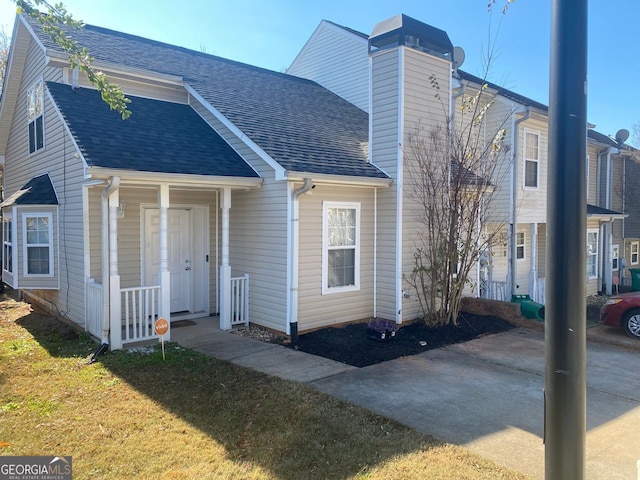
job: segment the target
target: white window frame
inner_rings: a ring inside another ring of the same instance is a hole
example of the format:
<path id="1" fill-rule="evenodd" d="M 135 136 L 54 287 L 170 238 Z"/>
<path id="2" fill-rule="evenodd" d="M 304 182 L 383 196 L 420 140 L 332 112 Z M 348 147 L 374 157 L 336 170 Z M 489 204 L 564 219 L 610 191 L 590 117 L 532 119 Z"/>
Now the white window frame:
<path id="1" fill-rule="evenodd" d="M 23 270 L 24 277 L 34 278 L 35 277 L 41 278 L 48 277 L 46 278 L 54 277 L 54 252 L 53 229 L 53 216 L 51 212 L 31 212 L 22 214 L 22 242 Z M 49 273 L 45 274 L 37 273 L 29 273 L 28 268 L 28 247 L 49 247 Z M 32 218 L 43 218 L 43 217 L 48 219 L 48 244 L 27 244 L 27 219 Z"/>
<path id="2" fill-rule="evenodd" d="M 34 84 L 27 94 L 27 135 L 29 155 L 32 155 L 45 148 L 44 109 L 44 83 L 42 79 L 34 83 Z M 37 138 L 38 138 L 37 131 L 38 119 L 40 119 L 42 132 L 42 144 L 38 149 Z M 34 150 L 31 150 L 31 139 L 30 130 L 31 124 L 33 124 L 34 136 Z"/>
<path id="3" fill-rule="evenodd" d="M 588 154 L 587 153 L 586 160 L 586 189 L 585 187 L 587 202 L 589 198 L 589 184 L 590 178 L 589 174 L 590 168 L 590 158 Z"/>
<path id="4" fill-rule="evenodd" d="M 323 210 L 322 249 L 322 295 L 356 291 L 360 290 L 360 210 L 361 206 L 360 202 L 343 202 L 323 201 Z M 328 237 L 328 211 L 335 208 L 348 209 L 354 209 L 356 218 L 355 223 L 355 246 L 341 247 L 329 246 Z M 341 286 L 331 287 L 328 286 L 329 272 L 329 250 L 342 249 L 348 249 L 355 249 L 354 268 L 354 284 Z"/>
<path id="5" fill-rule="evenodd" d="M 13 232 L 14 228 L 13 221 L 13 214 L 3 213 L 2 232 L 2 271 L 12 275 L 14 268 L 15 250 L 14 245 Z M 11 264 L 7 262 L 8 257 L 7 252 L 9 248 L 11 251 Z"/>
<path id="6" fill-rule="evenodd" d="M 519 261 L 524 261 L 526 258 L 526 239 L 525 232 L 519 231 L 517 232 L 516 233 L 516 260 Z M 522 256 L 518 256 L 518 248 L 519 248 L 522 247 Z M 522 242 L 519 242 L 521 238 Z"/>
<path id="7" fill-rule="evenodd" d="M 640 242 L 636 241 L 632 241 L 634 242 L 630 242 L 630 265 L 637 265 L 639 262 L 639 252 Z M 635 262 L 634 259 L 634 254 L 635 256 Z"/>
<path id="8" fill-rule="evenodd" d="M 619 269 L 619 244 L 615 244 L 611 246 L 611 259 L 612 271 L 618 271 Z M 614 263 L 615 260 L 615 265 Z"/>
<path id="9" fill-rule="evenodd" d="M 523 189 L 532 190 L 538 190 L 540 186 L 540 165 L 541 143 L 541 135 L 539 131 L 537 131 L 525 128 L 523 131 L 523 144 L 522 148 L 523 162 L 523 166 L 522 181 Z M 527 137 L 529 134 L 537 136 L 537 158 L 531 158 L 527 157 Z M 536 186 L 526 185 L 526 167 L 528 162 L 534 162 L 536 165 Z"/>
<path id="10" fill-rule="evenodd" d="M 588 229 L 586 238 L 587 242 L 586 259 L 587 257 L 587 279 L 594 279 L 598 277 L 599 270 L 598 269 L 598 262 L 599 240 L 599 229 Z M 595 248 L 595 252 L 591 254 L 589 252 L 589 237 L 591 234 L 595 234 L 596 241 Z M 595 271 L 591 275 L 588 268 L 590 256 L 594 258 Z"/>

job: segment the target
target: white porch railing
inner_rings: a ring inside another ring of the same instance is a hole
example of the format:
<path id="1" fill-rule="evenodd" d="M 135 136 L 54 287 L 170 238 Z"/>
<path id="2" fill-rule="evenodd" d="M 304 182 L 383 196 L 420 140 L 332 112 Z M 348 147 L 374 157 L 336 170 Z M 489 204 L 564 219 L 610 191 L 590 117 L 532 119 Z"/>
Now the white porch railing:
<path id="1" fill-rule="evenodd" d="M 122 298 L 123 332 L 122 343 L 128 343 L 157 338 L 153 326 L 159 312 L 159 305 L 161 286 L 154 286 L 125 288 L 121 288 Z"/>
<path id="2" fill-rule="evenodd" d="M 536 288 L 533 294 L 532 299 L 540 304 L 545 305 L 545 278 L 538 278 L 536 282 Z"/>
<path id="3" fill-rule="evenodd" d="M 85 325 L 85 330 L 96 337 L 100 339 L 102 335 L 103 325 L 103 307 L 104 301 L 102 284 L 96 283 L 92 277 L 87 283 L 86 296 L 87 307 Z"/>
<path id="4" fill-rule="evenodd" d="M 481 297 L 486 299 L 502 301 L 507 301 L 507 282 L 491 281 L 487 281 L 483 283 L 483 288 L 481 293 Z"/>
<path id="5" fill-rule="evenodd" d="M 231 326 L 242 325 L 248 325 L 249 321 L 249 275 L 246 274 L 242 277 L 237 277 L 231 278 Z"/>

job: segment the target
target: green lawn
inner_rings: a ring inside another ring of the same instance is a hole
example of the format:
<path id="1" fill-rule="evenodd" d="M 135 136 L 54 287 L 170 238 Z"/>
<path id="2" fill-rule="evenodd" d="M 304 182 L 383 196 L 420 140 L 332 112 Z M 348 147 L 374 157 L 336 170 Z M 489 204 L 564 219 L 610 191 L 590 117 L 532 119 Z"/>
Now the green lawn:
<path id="1" fill-rule="evenodd" d="M 199 354 L 171 343 L 167 344 L 166 362 L 158 349 L 150 353 L 109 352 L 92 365 L 87 361 L 96 346 L 90 339 L 57 320 L 30 310 L 29 306 L 4 295 L 0 299 L 0 455 L 72 455 L 75 479 L 129 478 L 152 479 L 521 479 L 528 477 L 499 466 L 461 448 L 449 445 L 299 384 L 274 378 Z"/>

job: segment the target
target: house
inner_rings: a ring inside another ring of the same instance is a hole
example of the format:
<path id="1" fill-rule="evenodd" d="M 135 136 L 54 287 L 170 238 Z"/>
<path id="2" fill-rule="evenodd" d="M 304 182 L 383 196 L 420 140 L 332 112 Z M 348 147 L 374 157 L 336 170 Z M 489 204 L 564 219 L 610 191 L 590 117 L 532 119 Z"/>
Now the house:
<path id="1" fill-rule="evenodd" d="M 459 69 L 459 64 L 454 63 L 451 84 L 451 98 L 455 105 L 454 112 L 460 110 L 464 95 L 476 92 L 484 85 L 495 98 L 487 117 L 488 124 L 505 126 L 508 132 L 506 142 L 511 154 L 498 171 L 502 173 L 494 180 L 496 185 L 494 221 L 504 225 L 504 243 L 493 246 L 488 255 L 489 261 L 478 269 L 477 295 L 508 301 L 514 294 L 527 294 L 544 304 L 546 236 L 548 110 L 547 106 Z M 615 172 L 622 171 L 616 158 L 625 159 L 628 168 L 630 160 L 627 146 L 589 128 L 588 133 L 588 154 L 585 160 L 587 217 L 587 292 L 591 295 L 604 290 L 610 292 L 617 267 L 619 254 L 616 249 L 628 215 L 621 201 L 612 201 L 614 176 L 606 176 L 608 162 L 613 162 Z M 288 69 L 288 73 L 314 80 L 375 116 L 376 79 L 375 60 L 370 61 L 369 36 L 328 21 L 322 21 Z M 625 243 L 626 255 L 638 264 L 638 244 L 635 237 Z M 414 20 L 401 15 L 394 21 L 404 21 L 410 29 Z M 365 93 L 372 89 L 370 102 Z M 412 104 L 403 104 L 402 108 L 411 109 Z M 422 46 L 428 50 L 430 45 Z"/>
<path id="2" fill-rule="evenodd" d="M 32 299 L 78 324 L 113 349 L 155 336 L 151 323 L 159 316 L 173 321 L 219 314 L 223 330 L 249 321 L 292 336 L 320 327 L 376 317 L 401 322 L 420 317 L 420 308 L 403 277 L 411 271 L 417 227 L 415 202 L 407 192 L 412 176 L 401 146 L 417 123 L 435 126 L 451 114 L 451 102 L 436 101 L 428 77 L 459 103 L 461 91 L 480 88 L 482 83 L 454 66 L 454 48 L 446 32 L 403 15 L 379 23 L 370 36 L 323 21 L 285 74 L 94 26 L 68 32 L 95 57 L 95 65 L 120 86 L 131 100 L 132 117 L 125 121 L 101 101 L 100 95 L 70 66 L 66 56 L 35 23 L 20 15 L 16 19 L 0 110 L 0 160 L 4 164 L 3 238 L 2 280 Z M 507 244 L 493 247 L 490 269 L 477 269 L 486 291 L 508 299 L 507 291 L 536 294 L 544 278 L 546 154 L 546 107 L 492 84 L 500 99 L 489 118 L 509 117 L 512 152 L 511 176 L 496 182 L 502 201 L 495 217 L 507 225 Z M 621 216 L 609 209 L 595 212 L 590 224 L 597 228 Z M 599 235 L 594 238 L 596 250 L 602 249 Z"/>

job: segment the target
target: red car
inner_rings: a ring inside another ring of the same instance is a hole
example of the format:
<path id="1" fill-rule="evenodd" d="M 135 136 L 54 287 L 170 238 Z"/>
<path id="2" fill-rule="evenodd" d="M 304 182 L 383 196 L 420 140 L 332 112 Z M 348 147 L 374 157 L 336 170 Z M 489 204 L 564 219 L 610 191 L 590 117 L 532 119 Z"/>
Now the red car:
<path id="1" fill-rule="evenodd" d="M 640 292 L 630 292 L 611 297 L 601 309 L 600 314 L 600 321 L 606 325 L 618 327 L 622 327 L 630 336 L 640 340 Z"/>

